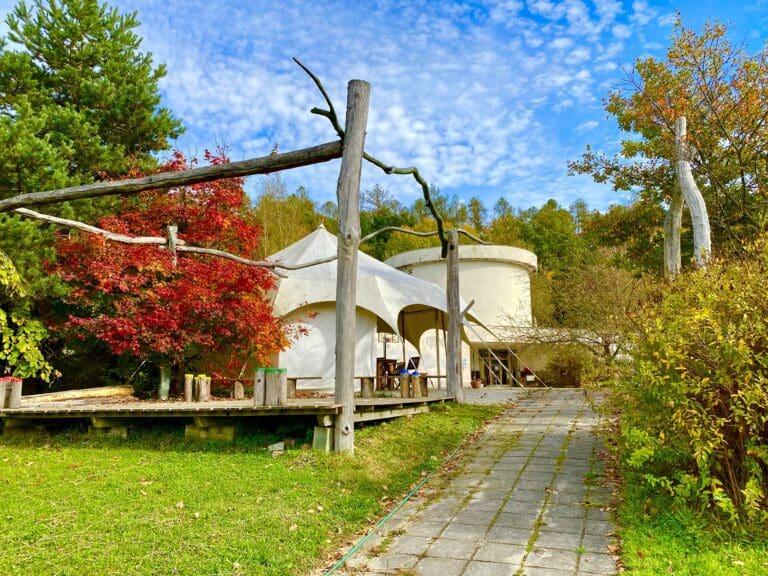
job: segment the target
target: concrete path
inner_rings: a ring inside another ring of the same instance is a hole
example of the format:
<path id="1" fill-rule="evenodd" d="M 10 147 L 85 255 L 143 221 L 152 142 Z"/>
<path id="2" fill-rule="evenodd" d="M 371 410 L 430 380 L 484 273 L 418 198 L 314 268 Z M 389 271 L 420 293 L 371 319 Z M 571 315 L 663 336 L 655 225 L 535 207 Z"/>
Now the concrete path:
<path id="1" fill-rule="evenodd" d="M 433 487 L 408 502 L 336 573 L 361 575 L 442 576 L 565 576 L 614 574 L 617 567 L 608 549 L 614 527 L 605 509 L 612 493 L 603 478 L 604 466 L 595 455 L 603 449 L 602 441 L 594 432 L 599 419 L 581 390 L 503 391 L 515 395 L 513 406 L 498 420 L 492 423 L 464 454 L 457 473 L 444 487 Z M 467 401 L 481 403 L 506 399 L 498 391 L 469 391 Z"/>

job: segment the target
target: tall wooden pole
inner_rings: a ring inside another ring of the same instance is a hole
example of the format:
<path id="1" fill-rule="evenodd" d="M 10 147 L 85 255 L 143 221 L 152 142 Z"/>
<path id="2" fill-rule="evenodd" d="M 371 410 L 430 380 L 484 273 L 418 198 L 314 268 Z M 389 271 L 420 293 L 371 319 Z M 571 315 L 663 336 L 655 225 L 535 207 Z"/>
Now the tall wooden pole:
<path id="1" fill-rule="evenodd" d="M 448 322 L 448 332 L 446 358 L 447 392 L 458 402 L 463 402 L 462 378 L 461 369 L 461 316 L 459 286 L 459 255 L 458 232 L 455 228 L 447 231 L 448 239 L 447 270 L 446 290 L 447 294 Z"/>
<path id="2" fill-rule="evenodd" d="M 339 222 L 336 310 L 335 402 L 343 405 L 334 427 L 334 445 L 336 451 L 354 452 L 354 381 L 356 334 L 356 297 L 357 257 L 360 240 L 359 201 L 360 181 L 370 93 L 370 84 L 360 80 L 351 80 L 348 85 L 346 123 L 341 166 L 337 189 L 338 214 Z"/>

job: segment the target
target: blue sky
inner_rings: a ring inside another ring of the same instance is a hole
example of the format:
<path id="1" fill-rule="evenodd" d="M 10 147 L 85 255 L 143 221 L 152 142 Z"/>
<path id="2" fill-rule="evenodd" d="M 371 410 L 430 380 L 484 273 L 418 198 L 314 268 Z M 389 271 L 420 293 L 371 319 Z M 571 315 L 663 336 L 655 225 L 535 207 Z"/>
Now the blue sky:
<path id="1" fill-rule="evenodd" d="M 621 135 L 603 110 L 602 100 L 639 55 L 664 55 L 676 9 L 680 11 L 685 24 L 698 28 L 708 17 L 730 22 L 731 37 L 757 51 L 768 36 L 768 6 L 764 0 L 748 3 L 729 0 L 585 0 L 363 1 L 326 0 L 322 2 L 242 0 L 125 0 L 113 3 L 122 11 L 138 11 L 143 48 L 168 67 L 161 88 L 164 102 L 184 123 L 188 131 L 175 145 L 191 156 L 225 143 L 234 160 L 265 155 L 277 144 L 284 151 L 332 140 L 335 136 L 327 120 L 309 113 L 311 107 L 324 105 L 320 95 L 290 57 L 297 56 L 322 79 L 341 114 L 344 109 L 347 80 L 354 78 L 368 80 L 372 87 L 366 150 L 388 163 L 418 166 L 425 178 L 444 192 L 467 200 L 475 194 L 490 208 L 502 195 L 515 207 L 539 206 L 552 197 L 565 207 L 578 198 L 599 209 L 629 200 L 584 177 L 567 177 L 567 161 L 578 158 L 588 143 L 598 150 L 614 153 Z M 318 203 L 335 199 L 337 162 L 283 174 L 290 191 L 303 184 Z M 407 205 L 421 194 L 410 178 L 387 176 L 369 166 L 363 171 L 363 189 L 380 183 Z M 0 0 L 3 13 L 15 3 Z M 258 191 L 258 181 L 251 179 L 249 190 Z"/>

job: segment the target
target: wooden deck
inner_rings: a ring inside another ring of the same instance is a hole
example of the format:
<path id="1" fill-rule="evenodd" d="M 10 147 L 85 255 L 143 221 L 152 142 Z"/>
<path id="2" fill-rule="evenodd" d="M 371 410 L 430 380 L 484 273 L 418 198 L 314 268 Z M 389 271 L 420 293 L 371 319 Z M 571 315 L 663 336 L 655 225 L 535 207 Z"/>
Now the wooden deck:
<path id="1" fill-rule="evenodd" d="M 309 398 L 289 399 L 281 406 L 254 406 L 252 399 L 240 400 L 213 400 L 205 402 L 161 401 L 143 401 L 132 398 L 73 400 L 55 402 L 37 401 L 31 396 L 23 399 L 19 408 L 0 408 L 0 418 L 4 432 L 20 431 L 31 426 L 39 426 L 55 420 L 87 419 L 94 431 L 125 436 L 129 427 L 140 426 L 143 419 L 180 419 L 186 426 L 186 434 L 193 437 L 215 439 L 233 439 L 236 420 L 274 416 L 288 417 L 305 416 L 315 416 L 320 427 L 329 428 L 340 411 L 342 405 L 334 402 L 334 398 Z M 429 411 L 429 404 L 446 402 L 452 399 L 441 394 L 430 397 L 412 398 L 389 397 L 369 398 L 356 398 L 354 420 L 357 423 L 390 419 Z"/>

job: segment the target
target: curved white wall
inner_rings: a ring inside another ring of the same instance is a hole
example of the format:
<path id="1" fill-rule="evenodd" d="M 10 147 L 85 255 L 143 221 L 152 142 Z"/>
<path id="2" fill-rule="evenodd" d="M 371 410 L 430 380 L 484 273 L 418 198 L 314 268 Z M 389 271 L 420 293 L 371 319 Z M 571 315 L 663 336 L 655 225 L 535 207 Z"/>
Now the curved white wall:
<path id="1" fill-rule="evenodd" d="M 527 250 L 505 246 L 474 246 L 462 245 L 459 249 L 459 262 L 460 292 L 465 301 L 475 300 L 471 313 L 488 326 L 515 327 L 527 327 L 532 325 L 530 282 L 530 273 L 536 270 L 537 262 L 536 256 Z M 440 250 L 436 248 L 418 250 L 400 254 L 388 259 L 387 263 L 401 270 L 445 288 L 446 284 L 446 262 L 440 258 Z"/>

